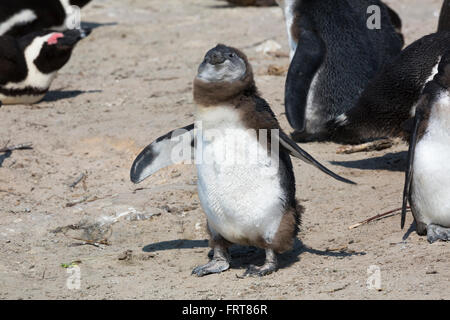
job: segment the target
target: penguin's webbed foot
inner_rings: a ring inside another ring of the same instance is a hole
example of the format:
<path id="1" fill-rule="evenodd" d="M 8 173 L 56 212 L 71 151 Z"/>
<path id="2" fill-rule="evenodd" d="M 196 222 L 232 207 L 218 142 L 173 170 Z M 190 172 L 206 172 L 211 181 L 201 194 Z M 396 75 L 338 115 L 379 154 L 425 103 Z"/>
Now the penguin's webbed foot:
<path id="1" fill-rule="evenodd" d="M 430 244 L 431 244 L 439 240 L 444 241 L 450 241 L 450 228 L 446 228 L 438 225 L 433 224 L 429 224 L 428 226 L 427 224 L 427 239 Z"/>
<path id="2" fill-rule="evenodd" d="M 278 270 L 278 264 L 275 252 L 274 251 L 270 249 L 266 249 L 266 258 L 265 263 L 261 266 L 250 265 L 245 272 L 242 277 L 253 276 L 258 276 L 260 277 L 265 276 L 274 272 Z"/>
<path id="3" fill-rule="evenodd" d="M 214 247 L 214 252 L 213 259 L 205 265 L 198 266 L 192 270 L 192 274 L 199 277 L 210 274 L 220 273 L 230 268 L 230 263 L 229 265 L 230 258 L 228 252 L 226 248 L 219 245 Z"/>
<path id="4" fill-rule="evenodd" d="M 193 269 L 192 274 L 201 277 L 205 275 L 217 273 L 220 273 L 228 269 L 229 269 L 229 262 L 225 259 L 212 259 L 210 262 L 204 265 L 198 266 L 197 267 Z"/>
<path id="5" fill-rule="evenodd" d="M 277 271 L 277 265 L 272 263 L 266 263 L 262 266 L 260 266 L 250 265 L 244 273 L 242 277 L 253 276 L 258 276 L 260 277 L 268 275 L 276 271 Z"/>

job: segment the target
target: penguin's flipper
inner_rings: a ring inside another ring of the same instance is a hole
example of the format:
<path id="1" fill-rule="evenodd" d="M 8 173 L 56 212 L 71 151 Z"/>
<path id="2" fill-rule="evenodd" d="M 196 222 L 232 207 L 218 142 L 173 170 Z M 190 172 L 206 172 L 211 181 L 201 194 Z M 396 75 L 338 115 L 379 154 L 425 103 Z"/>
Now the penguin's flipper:
<path id="1" fill-rule="evenodd" d="M 357 184 L 352 181 L 342 177 L 336 174 L 321 164 L 305 151 L 301 148 L 283 132 L 284 131 L 279 130 L 279 137 L 280 147 L 282 148 L 291 155 L 300 159 L 309 164 L 310 164 L 339 181 L 344 182 L 350 184 Z"/>
<path id="2" fill-rule="evenodd" d="M 412 180 L 413 172 L 413 168 L 415 152 L 415 148 L 418 140 L 418 131 L 420 124 L 423 119 L 423 109 L 419 106 L 416 110 L 412 129 L 410 137 L 410 143 L 408 153 L 407 166 L 405 176 L 405 181 L 403 195 L 403 199 L 401 217 L 401 227 L 403 230 L 406 216 L 407 206 L 408 201 L 410 194 L 410 189 Z M 420 102 L 423 103 L 423 101 Z"/>
<path id="3" fill-rule="evenodd" d="M 439 22 L 438 26 L 438 30 L 439 32 L 444 31 L 450 31 L 450 0 L 444 0 L 443 4 L 441 9 Z"/>
<path id="4" fill-rule="evenodd" d="M 286 115 L 290 125 L 295 129 L 300 132 L 304 131 L 306 123 L 306 110 L 308 93 L 313 79 L 322 63 L 325 55 L 325 46 L 322 39 L 316 33 L 305 19 L 300 19 L 298 28 L 300 33 L 298 42 L 295 53 L 290 64 L 286 80 L 285 89 L 285 105 Z"/>
<path id="5" fill-rule="evenodd" d="M 139 183 L 154 173 L 163 168 L 176 163 L 181 163 L 182 161 L 191 160 L 194 156 L 194 139 L 195 135 L 194 130 L 194 124 L 187 125 L 188 126 L 174 130 L 158 138 L 144 149 L 137 157 L 134 161 L 130 171 L 130 178 L 133 183 Z M 185 153 L 188 148 L 190 152 Z"/>

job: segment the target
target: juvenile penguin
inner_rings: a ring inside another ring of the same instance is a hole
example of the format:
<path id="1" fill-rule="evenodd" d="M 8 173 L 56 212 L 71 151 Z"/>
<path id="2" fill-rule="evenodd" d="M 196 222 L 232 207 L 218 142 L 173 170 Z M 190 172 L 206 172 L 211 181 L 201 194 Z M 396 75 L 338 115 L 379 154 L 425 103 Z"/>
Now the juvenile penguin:
<path id="1" fill-rule="evenodd" d="M 411 120 L 415 113 L 416 105 L 427 82 L 432 79 L 437 72 L 437 67 L 441 58 L 450 49 L 450 31 L 441 31 L 424 37 L 414 42 L 406 48 L 394 59 L 389 63 L 371 80 L 353 108 L 330 121 L 327 125 L 331 134 L 331 140 L 342 143 L 359 143 L 378 138 L 391 137 L 399 137 L 409 140 L 409 133 Z"/>
<path id="2" fill-rule="evenodd" d="M 9 35 L 17 37 L 24 36 L 27 34 L 45 29 L 51 29 L 57 31 L 62 31 L 67 30 L 69 25 L 78 13 L 72 6 L 76 6 L 80 8 L 86 5 L 90 0 L 2 0 L 0 3 L 0 35 Z"/>
<path id="3" fill-rule="evenodd" d="M 413 131 L 411 135 L 403 199 L 403 205 L 401 227 L 404 228 L 407 201 L 409 201 L 416 224 L 416 230 L 419 235 L 427 235 L 428 242 L 432 243 L 438 240 L 450 241 L 450 103 L 450 49 L 441 59 L 438 69 L 438 73 L 432 81 L 428 82 L 418 103 L 415 114 Z"/>
<path id="4" fill-rule="evenodd" d="M 369 80 L 373 78 L 382 66 L 398 54 L 403 46 L 403 40 L 400 32 L 401 20 L 394 11 L 378 0 L 277 0 L 279 6 L 283 9 L 287 27 L 288 38 L 291 51 L 291 60 L 285 84 L 285 103 L 286 115 L 290 125 L 295 129 L 293 138 L 297 141 L 324 140 L 328 138 L 327 122 L 353 107 Z M 380 28 L 368 24 L 371 10 L 380 16 Z"/>
<path id="5" fill-rule="evenodd" d="M 192 273 L 199 276 L 226 271 L 230 265 L 230 256 L 227 248 L 233 244 L 249 245 L 266 249 L 266 262 L 260 267 L 250 266 L 244 275 L 265 275 L 277 270 L 277 254 L 291 249 L 299 229 L 300 218 L 303 208 L 295 200 L 295 181 L 290 156 L 295 156 L 316 167 L 338 180 L 349 183 L 353 183 L 337 175 L 324 167 L 296 144 L 281 130 L 273 112 L 265 100 L 261 98 L 255 85 L 251 66 L 242 51 L 223 45 L 218 45 L 207 53 L 194 80 L 194 100 L 196 104 L 196 123 L 164 135 L 145 148 L 134 161 L 130 174 L 132 182 L 138 183 L 158 170 L 175 162 L 173 155 L 179 152 L 174 152 L 177 148 L 173 138 L 183 137 L 184 145 L 195 150 L 195 160 L 198 178 L 198 193 L 202 207 L 207 217 L 207 224 L 210 237 L 210 245 L 214 251 L 213 259 L 208 263 L 195 268 Z"/>
<path id="6" fill-rule="evenodd" d="M 45 96 L 58 70 L 62 68 L 68 61 L 74 48 L 78 41 L 86 35 L 86 31 L 72 30 L 62 32 L 42 31 L 32 33 L 19 39 L 9 36 L 0 36 L 0 101 L 4 104 L 29 104 L 38 102 Z"/>

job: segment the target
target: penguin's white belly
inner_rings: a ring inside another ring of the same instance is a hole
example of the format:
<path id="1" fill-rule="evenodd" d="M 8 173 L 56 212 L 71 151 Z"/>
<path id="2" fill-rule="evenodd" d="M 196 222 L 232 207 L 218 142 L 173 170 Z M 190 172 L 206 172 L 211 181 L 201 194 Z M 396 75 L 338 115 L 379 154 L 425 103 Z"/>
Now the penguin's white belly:
<path id="1" fill-rule="evenodd" d="M 285 196 L 281 186 L 278 171 L 278 166 L 265 154 L 263 149 L 254 136 L 248 133 L 245 128 L 236 128 L 215 138 L 213 142 L 203 141 L 203 163 L 197 165 L 199 198 L 207 216 L 210 227 L 230 242 L 244 244 L 251 244 L 264 239 L 268 244 L 272 241 L 277 231 L 284 212 L 283 206 L 285 201 Z M 232 154 L 233 159 L 223 158 L 223 151 L 231 150 L 229 146 L 234 146 Z M 257 152 L 259 157 L 257 161 L 253 161 Z"/>
<path id="2" fill-rule="evenodd" d="M 8 96 L 0 94 L 0 100 L 3 104 L 7 105 L 8 104 L 32 104 L 38 102 L 44 98 L 45 94 L 37 95 L 28 95 L 12 96 Z"/>
<path id="3" fill-rule="evenodd" d="M 318 80 L 321 70 L 320 68 L 316 73 L 311 83 L 307 98 L 305 115 L 306 119 L 306 132 L 313 134 L 320 133 L 324 128 L 324 126 L 327 120 L 324 114 L 323 106 L 317 101 L 316 96 Z"/>
<path id="4" fill-rule="evenodd" d="M 426 224 L 434 223 L 446 227 L 450 227 L 450 115 L 448 114 L 450 110 L 450 100 L 448 95 L 443 95 L 433 107 L 427 131 L 424 136 L 418 143 L 416 147 L 415 157 L 413 170 L 412 193 L 411 195 L 418 215 L 417 219 Z"/>

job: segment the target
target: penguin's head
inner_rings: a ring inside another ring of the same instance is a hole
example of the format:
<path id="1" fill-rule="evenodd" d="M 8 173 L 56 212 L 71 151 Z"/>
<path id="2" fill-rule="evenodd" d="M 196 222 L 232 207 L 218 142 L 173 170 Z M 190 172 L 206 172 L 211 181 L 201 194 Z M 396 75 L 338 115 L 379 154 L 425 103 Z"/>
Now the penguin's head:
<path id="1" fill-rule="evenodd" d="M 256 91 L 252 69 L 245 54 L 237 49 L 220 44 L 207 52 L 203 61 L 198 68 L 198 72 L 194 80 L 194 99 L 198 104 L 205 105 L 215 105 L 220 104 L 235 97 L 240 94 L 245 92 L 250 93 Z"/>
<path id="2" fill-rule="evenodd" d="M 39 71 L 45 74 L 51 73 L 60 69 L 67 63 L 71 55 L 73 49 L 78 42 L 89 34 L 90 30 L 80 30 L 76 29 L 63 32 L 41 31 L 30 34 L 20 39 L 27 63 L 33 63 Z"/>
<path id="3" fill-rule="evenodd" d="M 247 60 L 244 54 L 238 50 L 234 48 L 220 44 L 208 51 L 198 69 L 197 79 L 198 78 L 206 82 L 232 82 L 243 79 L 247 72 Z"/>

